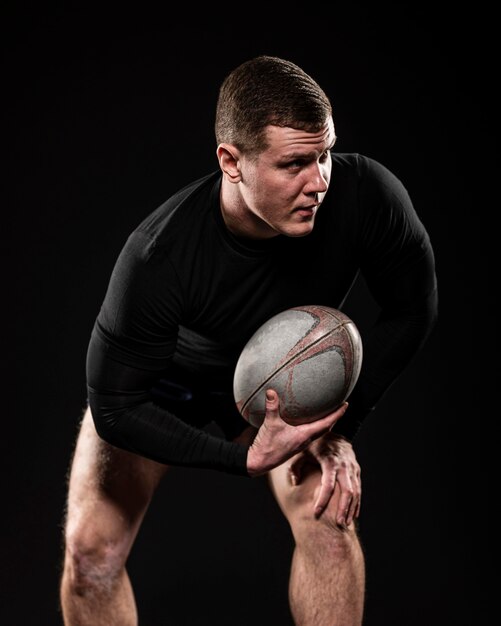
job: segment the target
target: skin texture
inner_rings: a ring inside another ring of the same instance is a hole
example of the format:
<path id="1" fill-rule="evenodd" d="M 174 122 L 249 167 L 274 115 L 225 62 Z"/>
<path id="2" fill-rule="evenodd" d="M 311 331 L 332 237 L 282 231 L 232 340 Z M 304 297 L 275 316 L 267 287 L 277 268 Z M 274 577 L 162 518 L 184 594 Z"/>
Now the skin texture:
<path id="1" fill-rule="evenodd" d="M 266 415 L 264 421 L 259 430 L 253 429 L 256 433 L 248 452 L 247 463 L 248 471 L 250 476 L 258 476 L 276 467 L 295 454 L 305 449 L 314 440 L 322 435 L 326 434 L 344 413 L 347 407 L 347 402 L 340 409 L 314 422 L 297 425 L 290 425 L 281 418 L 278 411 L 269 410 Z M 278 396 L 274 390 L 267 390 L 267 407 L 278 405 Z"/>
<path id="2" fill-rule="evenodd" d="M 312 503 L 318 499 L 323 469 L 309 460 L 303 464 L 301 479 L 294 483 L 291 479 L 291 467 L 303 458 L 302 453 L 269 473 L 270 486 L 281 509 L 289 522 L 295 542 L 289 582 L 289 597 L 291 612 L 297 626 L 357 626 L 362 623 L 364 602 L 365 570 L 363 553 L 356 531 L 355 522 L 339 524 L 339 515 L 344 509 L 340 502 L 342 490 L 340 482 L 336 482 L 334 493 L 320 516 L 314 515 Z"/>
<path id="3" fill-rule="evenodd" d="M 331 168 L 330 150 L 336 141 L 333 122 L 330 118 L 320 132 L 312 133 L 285 127 L 268 126 L 266 132 L 268 148 L 256 158 L 248 158 L 230 144 L 221 144 L 217 150 L 220 166 L 224 174 L 221 193 L 221 206 L 226 225 L 235 235 L 258 239 L 274 237 L 280 234 L 293 237 L 305 236 L 313 230 L 316 213 L 329 187 Z"/>
<path id="4" fill-rule="evenodd" d="M 250 444 L 247 460 L 249 475 L 256 476 L 267 474 L 272 491 L 291 528 L 296 543 L 291 568 L 289 594 L 291 611 L 297 626 L 359 626 L 362 622 L 364 594 L 364 561 L 355 526 L 360 509 L 361 490 L 360 469 L 351 444 L 329 430 L 346 410 L 346 406 L 319 421 L 293 427 L 280 419 L 277 393 L 268 390 L 265 419 L 259 430 L 249 427 L 238 439 Z M 167 467 L 111 446 L 99 438 L 87 409 L 78 439 L 70 476 L 65 534 L 65 556 L 61 587 L 61 605 L 65 626 L 137 625 L 137 613 L 133 592 L 125 568 L 126 561 L 152 496 Z M 281 234 L 299 238 L 310 233 L 330 182 L 331 168 L 330 150 L 335 142 L 334 125 L 330 117 L 321 130 L 313 133 L 286 127 L 269 126 L 266 130 L 267 149 L 256 157 L 249 158 L 231 144 L 218 145 L 217 155 L 223 175 L 221 194 L 221 211 L 228 229 L 237 236 L 264 240 Z"/>
<path id="5" fill-rule="evenodd" d="M 355 521 L 359 514 L 361 492 L 360 469 L 351 444 L 343 439 L 328 432 L 322 437 L 316 439 L 302 452 L 269 472 L 269 482 L 274 495 L 291 528 L 295 543 L 289 582 L 289 598 L 291 611 L 297 626 L 357 626 L 362 624 L 364 601 L 365 577 L 365 565 L 362 549 L 357 534 Z M 267 417 L 279 415 L 278 395 L 269 394 L 266 405 Z"/>
<path id="6" fill-rule="evenodd" d="M 60 587 L 61 607 L 64 625 L 115 626 L 132 626 L 137 624 L 137 614 L 133 592 L 125 567 L 125 563 L 154 492 L 157 486 L 168 467 L 111 446 L 102 440 L 96 433 L 90 410 L 86 410 L 83 418 L 73 458 L 69 482 L 65 529 L 65 552 L 63 573 Z"/>

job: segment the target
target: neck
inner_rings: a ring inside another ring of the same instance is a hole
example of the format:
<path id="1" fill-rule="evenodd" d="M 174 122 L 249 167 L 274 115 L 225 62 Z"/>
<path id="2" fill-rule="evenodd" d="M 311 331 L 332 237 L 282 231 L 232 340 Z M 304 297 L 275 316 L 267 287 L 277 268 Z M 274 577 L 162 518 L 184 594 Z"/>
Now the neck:
<path id="1" fill-rule="evenodd" d="M 223 174 L 220 196 L 220 207 L 224 222 L 229 231 L 235 236 L 250 239 L 269 239 L 278 235 L 272 228 L 250 210 L 243 199 L 239 191 L 238 184 L 234 184 L 227 181 Z"/>

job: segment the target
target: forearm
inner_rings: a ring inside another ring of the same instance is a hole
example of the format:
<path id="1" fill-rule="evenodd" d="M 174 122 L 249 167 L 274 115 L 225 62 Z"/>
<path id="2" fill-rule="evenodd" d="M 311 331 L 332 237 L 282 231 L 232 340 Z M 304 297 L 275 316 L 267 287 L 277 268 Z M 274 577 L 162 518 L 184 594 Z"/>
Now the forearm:
<path id="1" fill-rule="evenodd" d="M 134 366 L 132 357 L 117 350 L 98 332 L 93 332 L 87 356 L 87 379 L 88 399 L 97 432 L 105 440 L 115 446 L 165 464 L 216 469 L 230 473 L 246 475 L 247 452 L 248 446 L 224 440 L 192 426 L 164 407 L 153 401 L 152 387 L 158 379 L 162 370 L 167 366 L 168 360 L 158 364 L 158 371 L 145 368 L 144 364 Z"/>
<path id="2" fill-rule="evenodd" d="M 147 400 L 133 402 L 124 406 L 124 399 L 96 392 L 89 388 L 89 403 L 98 434 L 110 444 L 165 464 L 214 469 L 234 474 L 247 475 L 247 446 L 237 443 L 229 442 L 191 426 L 164 409 Z"/>

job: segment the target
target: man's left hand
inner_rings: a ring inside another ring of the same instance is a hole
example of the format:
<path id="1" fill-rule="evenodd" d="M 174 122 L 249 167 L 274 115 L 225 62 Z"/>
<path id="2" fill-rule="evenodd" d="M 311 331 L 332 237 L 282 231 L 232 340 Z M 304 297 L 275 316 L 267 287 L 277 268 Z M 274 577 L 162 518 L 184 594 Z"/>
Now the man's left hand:
<path id="1" fill-rule="evenodd" d="M 314 505 L 314 511 L 315 517 L 319 518 L 326 508 L 331 499 L 337 483 L 340 490 L 340 496 L 336 516 L 336 523 L 343 527 L 347 527 L 360 515 L 361 485 L 360 468 L 351 443 L 339 435 L 330 432 L 315 440 L 296 458 L 289 468 L 290 478 L 293 485 L 298 485 L 301 480 L 304 463 L 314 463 L 320 465 L 321 471 L 321 481 L 319 493 Z"/>

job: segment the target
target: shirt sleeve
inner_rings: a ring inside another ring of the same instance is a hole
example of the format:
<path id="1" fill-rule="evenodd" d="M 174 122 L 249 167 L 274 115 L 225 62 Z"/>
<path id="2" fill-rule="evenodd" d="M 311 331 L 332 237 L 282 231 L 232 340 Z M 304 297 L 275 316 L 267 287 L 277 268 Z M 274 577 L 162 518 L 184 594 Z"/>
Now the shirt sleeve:
<path id="1" fill-rule="evenodd" d="M 92 332 L 87 353 L 86 371 L 89 404 L 98 435 L 111 444 L 161 463 L 213 469 L 241 475 L 247 475 L 246 461 L 248 448 L 207 433 L 186 423 L 153 401 L 151 390 L 160 377 L 168 370 L 175 349 L 179 322 L 183 312 L 182 290 L 175 271 L 164 251 L 158 250 L 146 234 L 136 231 L 128 239 L 116 262 L 103 303 Z"/>
<path id="2" fill-rule="evenodd" d="M 422 347 L 435 325 L 438 312 L 437 281 L 433 249 L 426 228 L 418 216 L 407 191 L 399 179 L 386 168 L 374 160 L 366 159 L 360 179 L 359 200 L 359 245 L 362 273 L 369 289 L 380 310 L 379 314 L 372 328 L 365 334 L 363 346 L 364 352 L 361 373 L 354 390 L 349 399 L 349 408 L 336 427 L 336 431 L 351 440 L 355 437 L 365 417 L 369 414 Z"/>

